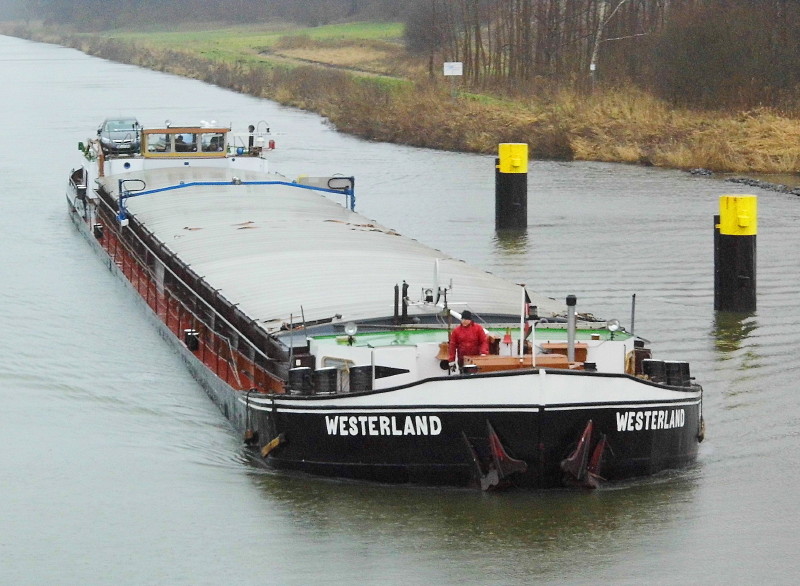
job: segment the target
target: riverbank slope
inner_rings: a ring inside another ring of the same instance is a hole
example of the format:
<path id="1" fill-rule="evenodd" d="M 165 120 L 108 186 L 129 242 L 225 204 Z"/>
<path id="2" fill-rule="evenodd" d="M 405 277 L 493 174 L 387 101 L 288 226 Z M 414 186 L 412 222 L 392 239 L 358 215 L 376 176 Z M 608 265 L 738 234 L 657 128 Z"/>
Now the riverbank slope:
<path id="1" fill-rule="evenodd" d="M 465 90 L 455 80 L 441 77 L 441 63 L 430 67 L 426 60 L 407 53 L 398 39 L 402 31 L 400 24 L 355 23 L 303 29 L 283 24 L 242 27 L 226 26 L 141 32 L 123 31 L 84 33 L 37 25 L 4 25 L 1 33 L 73 47 L 91 55 L 190 77 L 324 115 L 338 130 L 368 139 L 437 149 L 495 154 L 498 142 L 528 142 L 532 158 L 632 163 L 683 169 L 699 168 L 732 173 L 794 174 L 800 171 L 800 115 L 767 108 L 743 112 L 717 112 L 674 109 L 669 104 L 635 88 L 599 88 L 589 95 L 567 90 L 538 91 L 535 96 L 501 96 Z"/>

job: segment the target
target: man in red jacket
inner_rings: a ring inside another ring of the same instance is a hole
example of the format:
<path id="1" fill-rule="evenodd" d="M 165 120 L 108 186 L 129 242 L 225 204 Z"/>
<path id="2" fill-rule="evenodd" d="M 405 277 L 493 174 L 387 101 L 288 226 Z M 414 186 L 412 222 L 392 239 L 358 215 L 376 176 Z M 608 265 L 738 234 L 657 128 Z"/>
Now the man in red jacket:
<path id="1" fill-rule="evenodd" d="M 450 367 L 453 368 L 456 362 L 456 356 L 459 367 L 463 367 L 464 357 L 475 355 L 488 355 L 488 339 L 485 331 L 482 326 L 474 322 L 474 315 L 469 310 L 465 310 L 461 315 L 461 324 L 451 332 L 449 344 L 449 359 Z"/>

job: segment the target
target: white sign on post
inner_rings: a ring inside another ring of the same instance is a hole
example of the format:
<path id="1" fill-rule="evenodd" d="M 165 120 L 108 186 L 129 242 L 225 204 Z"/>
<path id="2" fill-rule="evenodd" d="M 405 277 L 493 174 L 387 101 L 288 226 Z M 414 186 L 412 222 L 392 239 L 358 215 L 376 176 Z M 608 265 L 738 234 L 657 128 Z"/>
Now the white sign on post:
<path id="1" fill-rule="evenodd" d="M 463 76 L 463 62 L 444 62 L 444 76 Z"/>

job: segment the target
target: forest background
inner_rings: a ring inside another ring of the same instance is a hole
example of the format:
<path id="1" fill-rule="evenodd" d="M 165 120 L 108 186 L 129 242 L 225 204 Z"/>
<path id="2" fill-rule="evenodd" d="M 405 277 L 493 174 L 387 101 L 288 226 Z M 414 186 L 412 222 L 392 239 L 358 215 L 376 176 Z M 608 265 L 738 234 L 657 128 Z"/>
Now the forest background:
<path id="1" fill-rule="evenodd" d="M 2 33 L 68 45 L 99 56 L 189 76 L 318 112 L 339 129 L 367 138 L 435 148 L 490 153 L 501 142 L 527 142 L 535 158 L 598 160 L 739 173 L 798 173 L 800 166 L 800 4 L 797 0 L 405 0 L 227 0 L 221 3 L 204 0 L 0 0 Z M 453 61 L 463 62 L 463 76 L 444 78 L 441 65 Z"/>

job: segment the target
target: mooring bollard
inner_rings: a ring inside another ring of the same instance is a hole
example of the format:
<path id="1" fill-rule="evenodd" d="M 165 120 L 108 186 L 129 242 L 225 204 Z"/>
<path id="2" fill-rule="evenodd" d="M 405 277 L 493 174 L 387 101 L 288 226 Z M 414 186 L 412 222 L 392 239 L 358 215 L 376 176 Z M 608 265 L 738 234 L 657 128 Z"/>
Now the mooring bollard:
<path id="1" fill-rule="evenodd" d="M 496 161 L 496 229 L 527 229 L 527 183 L 528 145 L 524 143 L 501 143 L 498 148 L 499 156 Z"/>
<path id="2" fill-rule="evenodd" d="M 757 223 L 757 197 L 750 195 L 722 195 L 720 199 L 720 214 L 714 217 L 715 232 L 714 237 L 714 309 L 719 311 L 742 312 L 751 312 L 756 310 L 756 245 Z"/>

